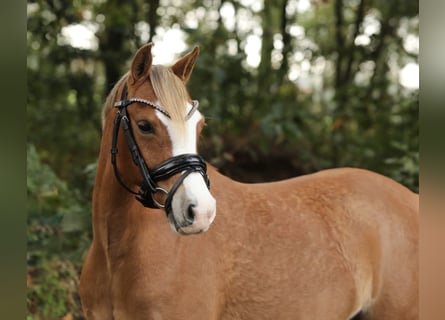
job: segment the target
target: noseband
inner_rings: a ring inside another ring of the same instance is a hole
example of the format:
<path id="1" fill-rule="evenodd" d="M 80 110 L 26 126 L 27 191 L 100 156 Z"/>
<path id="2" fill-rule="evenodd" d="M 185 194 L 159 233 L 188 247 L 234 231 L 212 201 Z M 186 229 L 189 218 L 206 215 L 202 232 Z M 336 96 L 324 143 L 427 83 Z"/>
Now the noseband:
<path id="1" fill-rule="evenodd" d="M 136 195 L 136 199 L 142 203 L 144 207 L 153 208 L 164 208 L 167 214 L 171 212 L 172 200 L 175 193 L 186 177 L 194 172 L 200 172 L 209 189 L 210 183 L 206 171 L 206 164 L 202 157 L 196 154 L 182 154 L 168 159 L 152 169 L 149 169 L 140 153 L 132 132 L 129 116 L 127 112 L 127 107 L 133 103 L 142 103 L 147 105 L 160 112 L 169 118 L 171 117 L 168 112 L 156 103 L 144 99 L 136 98 L 127 99 L 127 84 L 125 84 L 121 96 L 121 101 L 116 102 L 114 105 L 118 110 L 114 122 L 111 153 L 111 159 L 117 181 L 129 192 Z M 119 174 L 116 155 L 118 154 L 117 143 L 119 128 L 122 123 L 124 133 L 128 147 L 134 162 L 139 168 L 142 178 L 142 182 L 138 192 L 134 191 L 124 183 Z M 175 182 L 169 192 L 156 184 L 169 178 L 181 172 L 181 175 Z M 157 192 L 161 192 L 167 195 L 164 205 L 160 203 L 153 197 Z M 197 109 L 198 103 L 194 101 L 193 107 L 186 116 L 187 121 Z"/>

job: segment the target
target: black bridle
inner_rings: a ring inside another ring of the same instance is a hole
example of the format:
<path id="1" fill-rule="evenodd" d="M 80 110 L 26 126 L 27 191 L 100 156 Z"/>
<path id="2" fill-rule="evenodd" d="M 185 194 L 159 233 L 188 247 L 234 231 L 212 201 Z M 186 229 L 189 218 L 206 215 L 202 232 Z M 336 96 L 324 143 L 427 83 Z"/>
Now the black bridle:
<path id="1" fill-rule="evenodd" d="M 200 172 L 209 189 L 210 183 L 206 171 L 207 167 L 203 158 L 196 154 L 182 154 L 168 159 L 152 169 L 149 169 L 140 153 L 132 132 L 129 116 L 127 112 L 127 107 L 133 103 L 143 103 L 155 109 L 170 118 L 170 114 L 156 103 L 144 99 L 136 98 L 127 99 L 127 84 L 125 84 L 121 96 L 121 100 L 113 104 L 118 110 L 114 122 L 114 126 L 112 139 L 111 158 L 115 176 L 118 182 L 129 192 L 136 195 L 136 199 L 140 201 L 145 207 L 154 208 L 164 208 L 167 214 L 171 212 L 172 199 L 174 194 L 187 176 L 194 172 Z M 123 182 L 119 174 L 117 166 L 117 142 L 120 123 L 122 125 L 127 144 L 133 160 L 138 167 L 142 176 L 142 182 L 138 192 L 134 191 Z M 159 181 L 165 180 L 181 172 L 181 174 L 169 191 L 157 185 Z M 164 204 L 159 203 L 153 196 L 158 192 L 165 193 L 167 197 Z M 195 112 L 198 106 L 197 100 L 193 102 L 193 107 L 186 116 L 186 120 L 190 119 L 191 115 Z"/>

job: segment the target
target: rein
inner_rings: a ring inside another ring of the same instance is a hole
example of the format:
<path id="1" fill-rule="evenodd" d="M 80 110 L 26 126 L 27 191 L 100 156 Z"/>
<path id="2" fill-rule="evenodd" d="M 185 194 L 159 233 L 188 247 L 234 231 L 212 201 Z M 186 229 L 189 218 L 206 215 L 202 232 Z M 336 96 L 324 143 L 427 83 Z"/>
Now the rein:
<path id="1" fill-rule="evenodd" d="M 168 112 L 156 103 L 140 98 L 135 98 L 127 99 L 127 84 L 125 84 L 121 96 L 121 100 L 113 104 L 118 110 L 115 118 L 112 138 L 111 159 L 116 179 L 128 192 L 136 195 L 136 199 L 141 202 L 144 207 L 153 208 L 164 208 L 167 214 L 171 212 L 172 200 L 175 193 L 187 176 L 194 172 L 200 173 L 206 183 L 208 188 L 210 188 L 210 182 L 206 172 L 207 168 L 206 164 L 203 158 L 196 154 L 182 154 L 168 159 L 152 169 L 149 169 L 140 153 L 131 128 L 129 116 L 127 112 L 127 107 L 133 103 L 142 103 L 147 105 L 160 112 L 169 118 L 171 118 Z M 123 129 L 126 141 L 134 163 L 138 166 L 142 177 L 142 182 L 138 192 L 134 191 L 123 182 L 119 173 L 117 166 L 117 144 L 119 129 L 121 123 Z M 169 178 L 181 172 L 181 175 L 175 182 L 169 192 L 156 184 Z M 164 204 L 159 203 L 153 196 L 158 192 L 162 192 L 167 196 Z M 198 105 L 197 101 L 193 101 L 193 106 L 186 116 L 187 121 L 197 109 Z"/>

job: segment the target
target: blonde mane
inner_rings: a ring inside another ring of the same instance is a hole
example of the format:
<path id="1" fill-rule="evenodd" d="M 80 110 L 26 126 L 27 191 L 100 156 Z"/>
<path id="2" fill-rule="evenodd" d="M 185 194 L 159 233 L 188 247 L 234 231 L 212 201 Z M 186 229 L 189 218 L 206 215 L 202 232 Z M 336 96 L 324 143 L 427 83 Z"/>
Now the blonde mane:
<path id="1" fill-rule="evenodd" d="M 151 69 L 150 78 L 153 89 L 159 103 L 170 115 L 172 120 L 178 124 L 184 124 L 187 112 L 186 107 L 186 102 L 190 99 L 184 84 L 173 72 L 171 68 L 159 65 L 153 65 Z M 104 125 L 106 116 L 113 107 L 116 97 L 118 89 L 120 88 L 123 82 L 127 80 L 129 73 L 128 71 L 116 84 L 112 89 L 107 97 L 102 110 L 102 125 Z M 147 98 L 145 97 L 137 97 L 140 98 Z"/>
<path id="2" fill-rule="evenodd" d="M 124 81 L 126 81 L 129 74 L 129 72 L 126 73 L 126 74 L 122 76 L 119 80 L 114 86 L 108 95 L 103 105 L 102 112 L 102 129 L 104 128 L 106 115 L 107 115 L 110 110 L 114 107 L 114 102 L 115 102 L 118 89 L 119 89 Z"/>

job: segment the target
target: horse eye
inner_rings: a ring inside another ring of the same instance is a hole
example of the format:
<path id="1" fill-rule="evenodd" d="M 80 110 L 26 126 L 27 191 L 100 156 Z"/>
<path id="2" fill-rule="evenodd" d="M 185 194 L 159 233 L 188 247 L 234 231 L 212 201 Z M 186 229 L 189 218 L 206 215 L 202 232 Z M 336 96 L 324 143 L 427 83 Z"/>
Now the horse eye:
<path id="1" fill-rule="evenodd" d="M 150 134 L 154 133 L 154 129 L 151 123 L 147 121 L 143 120 L 137 123 L 139 129 L 142 134 Z"/>

